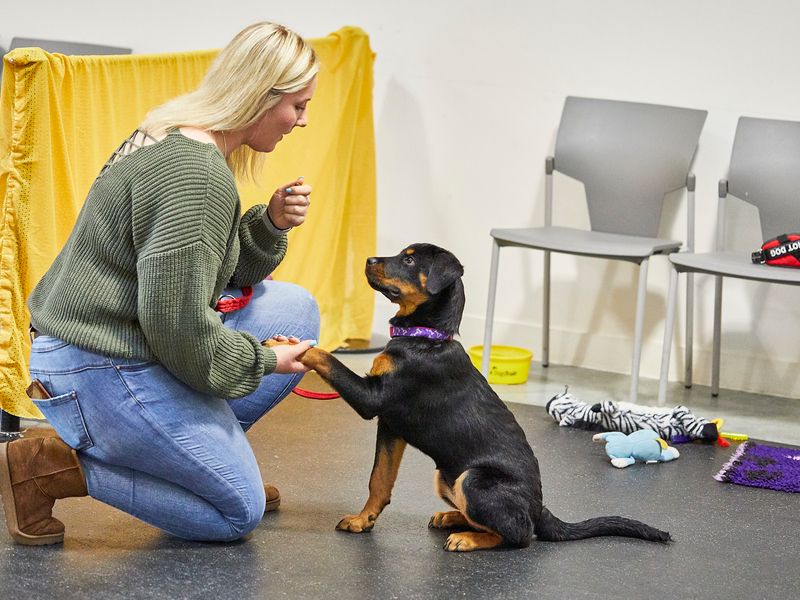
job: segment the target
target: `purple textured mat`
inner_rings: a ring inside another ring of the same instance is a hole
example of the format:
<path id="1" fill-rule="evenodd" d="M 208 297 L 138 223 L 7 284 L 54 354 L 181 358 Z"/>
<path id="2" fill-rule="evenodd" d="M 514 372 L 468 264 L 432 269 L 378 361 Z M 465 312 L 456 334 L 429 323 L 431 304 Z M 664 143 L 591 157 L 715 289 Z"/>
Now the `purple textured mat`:
<path id="1" fill-rule="evenodd" d="M 718 481 L 753 487 L 759 487 L 788 492 L 800 492 L 800 449 L 759 444 L 750 441 L 743 443 L 715 477 Z"/>

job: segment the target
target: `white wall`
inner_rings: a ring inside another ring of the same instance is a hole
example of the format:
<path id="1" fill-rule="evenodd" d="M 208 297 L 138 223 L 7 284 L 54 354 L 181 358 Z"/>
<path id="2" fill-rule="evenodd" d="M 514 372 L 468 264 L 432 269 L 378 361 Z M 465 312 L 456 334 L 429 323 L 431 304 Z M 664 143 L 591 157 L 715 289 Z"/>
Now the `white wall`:
<path id="1" fill-rule="evenodd" d="M 375 53 L 375 110 L 378 162 L 378 252 L 392 255 L 410 242 L 429 241 L 451 248 L 466 266 L 467 307 L 461 334 L 465 345 L 481 343 L 490 253 L 489 228 L 541 224 L 543 215 L 543 160 L 551 150 L 565 95 L 579 95 L 705 108 L 709 113 L 694 166 L 698 179 L 697 248 L 710 250 L 715 222 L 717 180 L 725 174 L 737 118 L 744 115 L 800 120 L 800 79 L 797 75 L 799 9 L 793 1 L 623 0 L 480 2 L 472 0 L 419 1 L 309 0 L 299 3 L 173 1 L 104 2 L 41 0 L 34 6 L 5 13 L 0 28 L 0 45 L 7 46 L 14 35 L 132 46 L 139 53 L 220 47 L 246 23 L 266 19 L 283 22 L 308 37 L 322 36 L 348 23 L 367 30 Z M 552 319 L 551 361 L 621 372 L 629 372 L 636 271 L 635 266 L 555 255 Z M 800 395 L 797 289 L 730 281 L 725 287 L 722 386 L 795 397 Z M 495 341 L 530 347 L 538 358 L 541 341 L 541 254 L 506 248 L 502 254 Z M 658 376 L 667 270 L 663 259 L 652 260 L 642 376 Z M 699 276 L 695 345 L 695 381 L 709 382 L 713 281 Z M 587 226 L 581 185 L 557 176 L 555 222 L 562 225 Z M 678 195 L 667 206 L 662 235 L 682 237 L 685 230 L 685 198 Z M 761 244 L 757 233 L 744 237 L 740 231 L 754 216 L 741 209 L 728 236 L 748 251 Z M 682 323 L 677 329 L 672 375 L 676 379 L 682 368 Z M 375 320 L 381 330 L 391 311 L 381 298 Z"/>

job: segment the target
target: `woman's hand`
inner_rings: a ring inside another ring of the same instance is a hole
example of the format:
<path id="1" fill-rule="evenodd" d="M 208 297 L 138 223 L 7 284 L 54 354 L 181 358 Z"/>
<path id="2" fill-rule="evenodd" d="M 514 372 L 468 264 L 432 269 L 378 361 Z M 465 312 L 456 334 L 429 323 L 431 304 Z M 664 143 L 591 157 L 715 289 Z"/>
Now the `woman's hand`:
<path id="1" fill-rule="evenodd" d="M 298 338 L 279 335 L 261 343 L 271 348 L 276 353 L 277 359 L 277 363 L 274 372 L 280 374 L 304 373 L 310 370 L 297 359 L 310 348 L 316 345 L 316 340 L 306 340 L 301 342 Z"/>
<path id="2" fill-rule="evenodd" d="M 299 178 L 276 190 L 269 202 L 267 210 L 269 217 L 277 229 L 285 229 L 301 225 L 305 220 L 310 202 L 311 186 L 304 184 L 304 177 Z"/>

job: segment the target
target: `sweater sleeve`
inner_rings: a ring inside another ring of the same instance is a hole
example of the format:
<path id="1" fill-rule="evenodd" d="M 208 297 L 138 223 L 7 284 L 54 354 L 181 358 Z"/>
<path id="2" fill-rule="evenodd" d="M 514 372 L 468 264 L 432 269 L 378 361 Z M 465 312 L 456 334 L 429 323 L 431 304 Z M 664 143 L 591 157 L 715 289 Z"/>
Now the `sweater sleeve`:
<path id="1" fill-rule="evenodd" d="M 185 247 L 148 255 L 138 261 L 139 287 L 138 303 L 140 324 L 154 353 L 162 364 L 180 379 L 195 389 L 220 397 L 231 398 L 240 397 L 256 391 L 263 375 L 275 370 L 275 352 L 262 346 L 258 340 L 250 334 L 225 327 L 208 301 L 220 263 L 214 252 L 201 240 Z"/>
<path id="2" fill-rule="evenodd" d="M 250 208 L 241 219 L 239 229 L 240 253 L 237 265 L 229 285 L 233 287 L 251 286 L 261 281 L 274 271 L 283 259 L 287 250 L 287 237 L 282 234 L 277 235 L 268 229 L 264 221 L 264 215 L 267 205 L 261 204 Z"/>
<path id="3" fill-rule="evenodd" d="M 160 362 L 178 378 L 197 390 L 219 397 L 230 398 L 240 397 L 256 391 L 263 375 L 273 372 L 277 361 L 274 351 L 265 347 L 252 335 L 225 327 L 213 308 L 216 280 L 231 240 L 239 208 L 235 184 L 210 176 L 209 165 L 192 165 L 178 178 L 152 177 L 142 182 L 134 193 L 134 241 L 137 251 L 138 296 L 137 303 L 139 323 L 153 352 Z M 180 179 L 180 185 L 171 182 Z"/>

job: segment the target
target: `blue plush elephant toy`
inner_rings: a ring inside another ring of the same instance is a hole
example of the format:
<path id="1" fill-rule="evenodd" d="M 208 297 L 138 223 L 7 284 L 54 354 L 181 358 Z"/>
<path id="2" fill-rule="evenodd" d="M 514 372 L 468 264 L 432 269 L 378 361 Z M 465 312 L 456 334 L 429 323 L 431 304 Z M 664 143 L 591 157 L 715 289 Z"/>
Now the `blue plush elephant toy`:
<path id="1" fill-rule="evenodd" d="M 654 430 L 642 429 L 627 435 L 620 432 L 607 432 L 599 433 L 593 436 L 593 441 L 600 442 L 606 442 L 605 451 L 610 458 L 612 465 L 618 468 L 624 468 L 633 464 L 638 460 L 647 464 L 670 461 L 679 457 L 678 449 L 669 446 Z"/>

